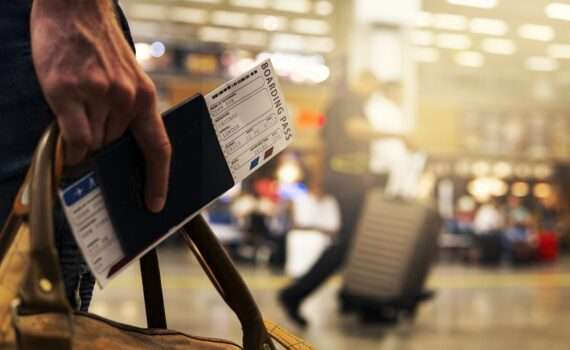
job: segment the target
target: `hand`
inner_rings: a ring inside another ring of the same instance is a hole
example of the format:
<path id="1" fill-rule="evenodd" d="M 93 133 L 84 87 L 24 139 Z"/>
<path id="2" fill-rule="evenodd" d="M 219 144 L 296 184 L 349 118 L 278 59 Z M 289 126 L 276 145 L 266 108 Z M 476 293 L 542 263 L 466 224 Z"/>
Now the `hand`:
<path id="1" fill-rule="evenodd" d="M 124 37 L 115 16 L 112 0 L 34 0 L 31 17 L 31 40 L 33 60 L 37 76 L 47 102 L 55 115 L 64 139 L 66 163 L 72 165 L 77 164 L 89 153 L 116 140 L 129 128 L 144 155 L 146 168 L 145 201 L 150 210 L 156 212 L 161 210 L 166 200 L 171 153 L 171 146 L 156 104 L 156 90 L 152 82 L 138 64 L 132 51 Z"/>

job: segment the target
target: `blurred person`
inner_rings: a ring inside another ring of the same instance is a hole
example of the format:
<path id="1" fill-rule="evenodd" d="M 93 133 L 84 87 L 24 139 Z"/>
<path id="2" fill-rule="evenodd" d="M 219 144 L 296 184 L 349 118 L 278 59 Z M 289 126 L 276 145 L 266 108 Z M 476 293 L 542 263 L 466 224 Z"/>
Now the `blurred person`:
<path id="1" fill-rule="evenodd" d="M 496 199 L 492 198 L 482 205 L 476 212 L 473 224 L 476 241 L 480 256 L 480 262 L 485 265 L 495 265 L 500 263 L 502 257 L 503 247 L 503 230 L 505 223 L 505 219 Z"/>
<path id="2" fill-rule="evenodd" d="M 368 164 L 371 141 L 384 137 L 402 137 L 402 136 L 378 131 L 373 128 L 366 116 L 365 110 L 366 102 L 378 88 L 379 82 L 373 73 L 364 71 L 348 87 L 342 86 L 338 88 L 325 113 L 326 118 L 323 130 L 325 175 L 325 192 L 333 196 L 339 203 L 341 223 L 337 238 L 323 253 L 309 271 L 299 278 L 292 284 L 279 292 L 279 300 L 289 317 L 299 326 L 306 327 L 309 322 L 299 313 L 302 302 L 343 266 L 347 255 L 366 192 L 371 184 Z"/>
<path id="3" fill-rule="evenodd" d="M 147 174 L 145 188 L 145 200 L 148 208 L 154 212 L 161 211 L 166 198 L 171 147 L 156 105 L 156 94 L 154 85 L 138 64 L 133 53 L 133 45 L 126 21 L 116 2 L 109 0 L 21 0 L 3 1 L 0 7 L 0 85 L 2 92 L 0 101 L 0 224 L 5 221 L 15 196 L 23 180 L 34 150 L 42 133 L 53 120 L 57 121 L 64 140 L 66 165 L 77 165 L 88 154 L 116 140 L 129 129 L 145 156 Z M 86 311 L 90 302 L 95 281 L 84 262 L 60 209 L 56 209 L 55 218 L 56 243 L 67 295 L 72 307 Z"/>
<path id="4" fill-rule="evenodd" d="M 310 176 L 309 185 L 309 192 L 295 197 L 292 202 L 292 222 L 291 229 L 288 234 L 287 243 L 288 249 L 294 249 L 288 252 L 287 263 L 287 272 L 295 276 L 302 274 L 308 270 L 317 259 L 325 248 L 335 239 L 340 227 L 341 218 L 338 203 L 334 197 L 325 193 L 321 174 L 314 174 Z"/>
<path id="5" fill-rule="evenodd" d="M 534 258 L 535 252 L 535 244 L 533 234 L 533 220 L 531 211 L 525 206 L 521 198 L 514 196 L 510 196 L 507 200 L 507 226 L 505 234 L 507 249 L 510 258 L 513 263 L 518 264 L 530 262 Z"/>

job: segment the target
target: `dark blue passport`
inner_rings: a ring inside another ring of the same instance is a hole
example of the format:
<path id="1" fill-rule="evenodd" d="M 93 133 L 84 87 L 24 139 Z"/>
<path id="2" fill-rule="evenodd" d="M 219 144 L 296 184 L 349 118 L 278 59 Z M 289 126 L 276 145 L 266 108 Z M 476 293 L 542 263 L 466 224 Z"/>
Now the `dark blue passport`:
<path id="1" fill-rule="evenodd" d="M 126 254 L 131 259 L 162 238 L 174 227 L 180 224 L 228 190 L 235 184 L 221 149 L 203 95 L 197 95 L 164 113 L 164 123 L 173 148 L 168 196 L 164 210 L 157 214 L 148 211 L 144 202 L 144 161 L 141 152 L 131 135 L 126 136 L 116 143 L 108 147 L 94 157 L 95 173 L 102 190 L 108 212 L 116 233 Z"/>

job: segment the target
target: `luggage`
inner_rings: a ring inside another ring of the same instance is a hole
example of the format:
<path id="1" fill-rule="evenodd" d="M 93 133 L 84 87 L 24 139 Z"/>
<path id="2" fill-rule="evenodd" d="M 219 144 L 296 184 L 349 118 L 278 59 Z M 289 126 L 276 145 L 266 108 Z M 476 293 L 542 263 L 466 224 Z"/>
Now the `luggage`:
<path id="1" fill-rule="evenodd" d="M 437 250 L 437 239 L 442 223 L 436 212 L 428 206 L 401 200 L 385 198 L 381 189 L 374 189 L 367 195 L 344 275 L 344 285 L 340 295 L 341 306 L 344 311 L 357 311 L 365 321 L 376 314 L 381 320 L 396 321 L 402 312 L 414 316 L 418 303 L 430 297 L 430 293 L 424 291 L 424 284 Z"/>
<path id="2" fill-rule="evenodd" d="M 103 350 L 112 349 L 133 350 L 155 349 L 216 350 L 241 349 L 242 347 L 229 341 L 193 336 L 166 329 L 166 322 L 161 320 L 164 316 L 160 278 L 156 273 L 157 260 L 141 261 L 146 309 L 150 328 L 139 328 L 117 323 L 88 313 L 72 311 L 65 296 L 61 274 L 55 250 L 52 212 L 54 197 L 54 188 L 61 171 L 61 152 L 56 152 L 57 129 L 53 125 L 42 138 L 35 154 L 30 171 L 0 237 L 0 349 L 13 350 Z M 263 321 L 261 314 L 245 284 L 209 228 L 201 217 L 197 217 L 184 227 L 183 235 L 205 271 L 225 301 L 237 315 L 243 330 L 243 350 L 275 350 L 273 339 L 288 349 L 312 349 L 308 345 L 269 321 Z"/>
<path id="3" fill-rule="evenodd" d="M 483 234 L 475 235 L 475 239 L 479 255 L 479 261 L 481 265 L 488 266 L 496 266 L 500 265 L 502 259 L 503 253 L 503 242 L 502 233 L 499 231 L 494 231 Z"/>
<path id="4" fill-rule="evenodd" d="M 559 241 L 558 237 L 555 232 L 548 230 L 540 231 L 537 238 L 537 253 L 539 261 L 548 262 L 553 262 L 558 260 L 559 254 Z"/>

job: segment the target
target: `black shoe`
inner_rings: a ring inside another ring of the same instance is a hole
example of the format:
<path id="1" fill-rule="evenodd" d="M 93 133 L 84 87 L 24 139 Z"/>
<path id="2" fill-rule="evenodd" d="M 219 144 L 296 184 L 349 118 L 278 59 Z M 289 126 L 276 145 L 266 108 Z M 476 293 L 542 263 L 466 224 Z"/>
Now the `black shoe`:
<path id="1" fill-rule="evenodd" d="M 293 321 L 300 328 L 304 329 L 308 327 L 308 322 L 299 312 L 300 304 L 292 299 L 287 297 L 284 291 L 281 291 L 278 296 L 278 300 L 280 305 L 281 305 L 289 319 Z"/>

